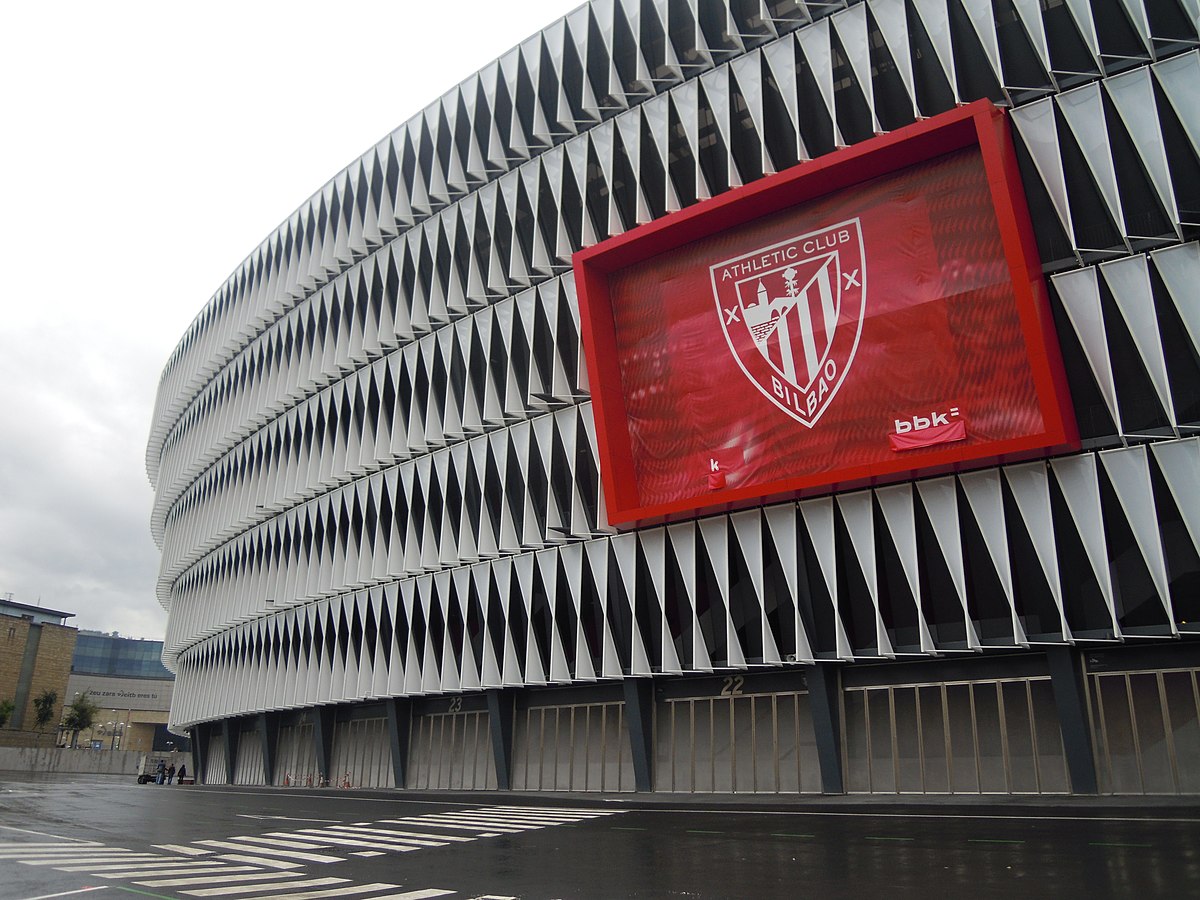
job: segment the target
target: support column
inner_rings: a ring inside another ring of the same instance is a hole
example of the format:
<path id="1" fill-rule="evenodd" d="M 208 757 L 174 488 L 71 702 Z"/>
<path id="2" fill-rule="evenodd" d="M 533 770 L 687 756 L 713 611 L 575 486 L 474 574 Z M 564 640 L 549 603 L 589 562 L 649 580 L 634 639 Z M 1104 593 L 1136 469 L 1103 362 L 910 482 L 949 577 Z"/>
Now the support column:
<path id="1" fill-rule="evenodd" d="M 1098 794 L 1098 781 L 1088 716 L 1082 657 L 1077 649 L 1065 645 L 1049 647 L 1047 651 L 1048 666 L 1073 793 L 1086 794 Z"/>
<path id="2" fill-rule="evenodd" d="M 319 777 L 323 786 L 328 786 L 331 781 L 332 746 L 336 719 L 336 706 L 320 706 L 313 709 L 314 719 L 314 736 L 317 768 Z"/>
<path id="3" fill-rule="evenodd" d="M 809 692 L 810 706 L 823 794 L 844 794 L 844 787 L 840 741 L 840 667 L 829 663 L 818 663 L 806 669 L 806 678 Z"/>
<path id="4" fill-rule="evenodd" d="M 207 764 L 211 731 L 211 725 L 202 723 L 195 726 L 192 730 L 192 746 L 193 776 L 197 785 L 207 783 Z"/>
<path id="5" fill-rule="evenodd" d="M 654 696 L 653 681 L 649 678 L 627 678 L 623 680 L 625 712 L 631 746 L 636 791 L 649 792 L 653 790 L 653 714 Z"/>
<path id="6" fill-rule="evenodd" d="M 514 706 L 514 694 L 510 691 L 494 689 L 487 691 L 489 721 L 498 788 L 502 790 L 511 790 Z"/>
<path id="7" fill-rule="evenodd" d="M 278 741 L 278 713 L 260 713 L 257 718 L 256 727 L 260 737 L 264 771 L 264 783 L 269 786 L 274 784 L 276 756 Z"/>
<path id="8" fill-rule="evenodd" d="M 235 774 L 240 733 L 240 726 L 237 719 L 225 719 L 223 725 L 223 732 L 226 754 L 226 784 L 234 784 Z"/>
<path id="9" fill-rule="evenodd" d="M 409 740 L 411 724 L 411 702 L 404 698 L 388 698 L 385 703 L 395 787 L 402 790 L 406 785 L 406 780 Z"/>

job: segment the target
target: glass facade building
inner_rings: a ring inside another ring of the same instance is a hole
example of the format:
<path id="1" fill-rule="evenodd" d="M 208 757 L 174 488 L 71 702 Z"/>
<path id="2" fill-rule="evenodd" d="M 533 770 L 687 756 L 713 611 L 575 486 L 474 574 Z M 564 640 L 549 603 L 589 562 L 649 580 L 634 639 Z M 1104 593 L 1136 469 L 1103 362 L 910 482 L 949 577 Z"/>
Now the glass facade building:
<path id="1" fill-rule="evenodd" d="M 151 528 L 163 553 L 157 595 L 170 614 L 162 658 L 177 674 L 170 725 L 191 731 L 201 777 L 210 782 L 470 789 L 775 793 L 1200 793 L 1200 105 L 1200 7 L 1192 0 L 867 0 L 863 2 L 594 0 L 547 27 L 441 96 L 338 173 L 249 254 L 203 308 L 165 365 L 146 460 L 156 496 Z M 998 107 L 1040 263 L 1037 277 L 1080 441 L 1047 457 L 999 458 L 614 525 L 608 518 L 611 480 L 592 400 L 601 390 L 572 262 L 578 251 L 681 215 L 798 166 L 821 166 L 983 99 Z"/>
<path id="2" fill-rule="evenodd" d="M 78 674 L 115 676 L 135 678 L 154 678 L 173 679 L 173 674 L 161 663 L 163 642 L 143 640 L 93 632 L 81 631 L 77 639 L 72 662 L 72 672 Z"/>

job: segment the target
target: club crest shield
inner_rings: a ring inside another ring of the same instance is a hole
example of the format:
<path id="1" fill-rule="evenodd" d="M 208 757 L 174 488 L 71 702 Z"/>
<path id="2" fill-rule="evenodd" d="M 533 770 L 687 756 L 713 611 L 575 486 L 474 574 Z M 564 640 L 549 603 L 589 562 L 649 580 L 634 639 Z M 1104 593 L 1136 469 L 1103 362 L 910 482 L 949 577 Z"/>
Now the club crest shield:
<path id="1" fill-rule="evenodd" d="M 808 428 L 813 427 L 834 398 L 851 367 L 857 349 L 865 312 L 866 286 L 865 256 L 859 219 L 855 218 L 754 250 L 709 267 L 717 314 L 729 349 L 749 381 L 778 408 Z"/>

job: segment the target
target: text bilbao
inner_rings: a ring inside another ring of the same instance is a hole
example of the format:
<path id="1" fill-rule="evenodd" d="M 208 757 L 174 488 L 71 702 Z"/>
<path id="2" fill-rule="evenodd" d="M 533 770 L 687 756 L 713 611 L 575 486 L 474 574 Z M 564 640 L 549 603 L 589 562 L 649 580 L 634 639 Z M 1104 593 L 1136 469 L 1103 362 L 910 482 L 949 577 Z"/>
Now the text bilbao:
<path id="1" fill-rule="evenodd" d="M 698 496 L 714 466 L 726 473 L 720 487 L 736 488 L 803 478 L 817 484 L 824 473 L 894 471 L 921 465 L 921 442 L 896 442 L 895 434 L 925 429 L 926 421 L 952 424 L 938 436 L 969 455 L 971 445 L 994 445 L 1046 431 L 989 187 L 978 148 L 969 147 L 696 241 L 614 273 L 610 282 L 614 326 L 639 504 L 646 508 Z"/>

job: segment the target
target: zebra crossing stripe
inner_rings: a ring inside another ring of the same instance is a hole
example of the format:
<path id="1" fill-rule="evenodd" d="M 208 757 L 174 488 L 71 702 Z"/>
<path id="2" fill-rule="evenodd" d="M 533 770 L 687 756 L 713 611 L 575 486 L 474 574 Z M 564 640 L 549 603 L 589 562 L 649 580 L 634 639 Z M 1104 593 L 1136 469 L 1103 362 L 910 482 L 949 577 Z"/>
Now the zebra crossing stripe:
<path id="1" fill-rule="evenodd" d="M 401 894 L 393 894 L 372 898 L 370 900 L 431 900 L 435 898 L 449 896 L 456 892 L 452 891 L 439 889 L 425 889 L 406 892 Z"/>
<path id="2" fill-rule="evenodd" d="M 537 817 L 525 817 L 514 813 L 490 812 L 484 816 L 487 820 L 508 826 L 522 825 L 537 828 L 567 824 L 573 824 L 579 820 L 571 819 L 552 819 Z"/>
<path id="3" fill-rule="evenodd" d="M 0 849 L 0 858 L 27 857 L 49 857 L 79 855 L 88 856 L 115 853 L 128 853 L 133 852 L 124 848 L 114 847 L 95 846 L 82 848 L 74 847 L 48 848 L 39 848 L 28 850 L 21 850 L 17 848 L 8 848 Z"/>
<path id="4" fill-rule="evenodd" d="M 399 831 L 381 828 L 361 828 L 354 826 L 335 826 L 338 831 L 360 832 L 367 834 L 376 834 L 386 836 L 394 836 L 432 840 L 440 842 L 470 842 L 475 839 L 458 835 L 441 835 L 413 832 Z"/>
<path id="5" fill-rule="evenodd" d="M 447 813 L 433 815 L 426 817 L 421 817 L 421 821 L 448 821 L 466 825 L 471 825 L 483 830 L 487 830 L 516 833 L 535 829 L 542 826 L 532 826 L 508 823 L 499 823 L 494 820 L 468 814 Z"/>
<path id="6" fill-rule="evenodd" d="M 23 858 L 49 858 L 78 855 L 83 856 L 97 855 L 121 852 L 131 852 L 120 848 L 112 848 L 96 847 L 94 848 L 64 848 L 58 849 L 42 848 L 22 851 L 17 849 L 0 849 L 0 859 Z"/>
<path id="7" fill-rule="evenodd" d="M 60 871 L 98 873 L 105 871 L 125 870 L 133 867 L 146 868 L 169 868 L 189 864 L 189 861 L 170 860 L 160 856 L 153 856 L 126 859 L 118 861 L 107 860 L 102 864 L 88 863 L 72 864 L 68 866 L 60 865 L 55 867 Z M 197 861 L 197 864 L 204 865 L 205 861 Z"/>
<path id="8" fill-rule="evenodd" d="M 387 819 L 382 821 L 389 824 L 419 825 L 424 826 L 467 831 L 476 832 L 478 837 L 491 837 L 498 836 L 498 832 L 490 832 L 480 833 L 479 827 L 465 825 L 458 823 L 446 823 L 423 818 L 410 818 L 408 819 Z"/>
<path id="9" fill-rule="evenodd" d="M 590 816 L 549 814 L 495 808 L 482 811 L 489 815 L 507 819 L 519 819 L 523 821 L 536 821 L 557 824 L 584 821 L 596 817 Z"/>
<path id="10" fill-rule="evenodd" d="M 332 845 L 382 850 L 391 850 L 399 852 L 405 852 L 418 849 L 417 847 L 411 847 L 354 839 L 337 835 L 330 835 L 321 831 L 321 839 Z"/>
<path id="11" fill-rule="evenodd" d="M 27 848 L 73 848 L 102 847 L 103 843 L 91 841 L 65 842 L 61 841 L 49 842 L 0 841 L 0 850 Z"/>
<path id="12" fill-rule="evenodd" d="M 243 854 L 221 854 L 218 859 L 251 864 L 263 867 L 277 869 L 288 869 L 299 868 L 301 864 L 287 861 Z M 340 861 L 340 858 L 332 858 L 336 861 Z"/>
<path id="13" fill-rule="evenodd" d="M 341 857 L 310 853 L 281 848 L 274 848 L 243 844 L 236 839 L 231 839 L 226 841 L 212 840 L 207 840 L 196 842 L 203 845 L 219 849 L 258 853 L 268 857 L 275 856 L 285 856 L 290 860 L 299 860 L 316 863 L 330 863 L 343 861 Z M 222 859 L 229 858 L 222 855 Z M 249 861 L 242 859 L 238 861 Z"/>
<path id="14" fill-rule="evenodd" d="M 110 879 L 122 879 L 133 880 L 137 878 L 149 876 L 164 877 L 178 875 L 222 874 L 254 871 L 254 867 L 246 866 L 234 866 L 218 865 L 216 866 L 181 868 L 166 870 L 151 870 L 135 869 L 130 871 L 115 873 L 94 873 L 98 877 Z"/>
<path id="15" fill-rule="evenodd" d="M 531 826 L 508 823 L 499 823 L 492 820 L 483 820 L 475 818 L 459 817 L 449 817 L 424 821 L 452 822 L 462 825 L 469 825 L 480 831 L 488 831 L 511 834 L 518 834 L 526 831 L 535 830 L 542 826 Z"/>
<path id="16" fill-rule="evenodd" d="M 240 894 L 259 893 L 272 890 L 301 888 L 324 887 L 336 884 L 346 884 L 350 879 L 333 877 L 326 877 L 299 881 L 277 881 L 272 883 L 249 886 L 241 885 L 227 886 L 179 891 L 190 896 L 203 897 L 224 896 L 234 894 Z"/>
<path id="17" fill-rule="evenodd" d="M 159 860 L 165 858 L 156 854 L 134 854 L 128 851 L 124 853 L 111 853 L 99 855 L 88 854 L 84 855 L 65 854 L 48 857 L 42 857 L 24 858 L 14 857 L 17 861 L 29 866 L 55 866 L 67 863 L 76 864 L 93 863 L 120 862 L 124 860 Z"/>
<path id="18" fill-rule="evenodd" d="M 341 897 L 396 888 L 400 885 L 385 883 L 374 883 L 362 885 L 350 885 L 323 890 L 294 892 L 283 894 L 272 895 L 264 900 L 318 900 L 318 898 L 335 897 Z M 384 900 L 377 897 L 372 900 Z"/>
<path id="19" fill-rule="evenodd" d="M 227 838 L 232 841 L 248 842 L 299 850 L 316 850 L 327 849 L 326 845 L 304 841 L 269 838 L 256 835 L 244 835 Z"/>
<path id="20" fill-rule="evenodd" d="M 165 844 L 160 845 L 153 845 L 155 848 L 165 850 L 169 852 L 191 856 L 208 855 L 211 851 L 187 845 Z"/>
<path id="21" fill-rule="evenodd" d="M 219 879 L 220 883 L 225 884 L 240 882 L 248 882 L 301 877 L 307 873 L 299 872 L 287 872 L 272 871 L 268 872 L 258 872 L 251 874 L 239 874 L 224 876 Z M 137 881 L 134 883 L 148 887 L 171 887 L 212 884 L 215 880 L 211 875 L 200 877 L 187 877 L 158 880 Z"/>
<path id="22" fill-rule="evenodd" d="M 615 810 L 588 810 L 565 808 L 537 808 L 506 805 L 485 808 L 490 812 L 515 812 L 527 815 L 534 815 L 550 817 L 563 817 L 583 819 L 614 814 Z"/>
<path id="23" fill-rule="evenodd" d="M 339 832 L 345 831 L 347 836 L 354 837 L 367 837 L 387 843 L 411 844 L 434 847 L 446 846 L 449 842 L 441 840 L 429 835 L 406 837 L 400 836 L 385 836 L 381 830 L 366 829 L 342 826 L 332 826 L 330 830 L 335 829 Z M 397 835 L 400 833 L 392 832 L 391 835 Z"/>

